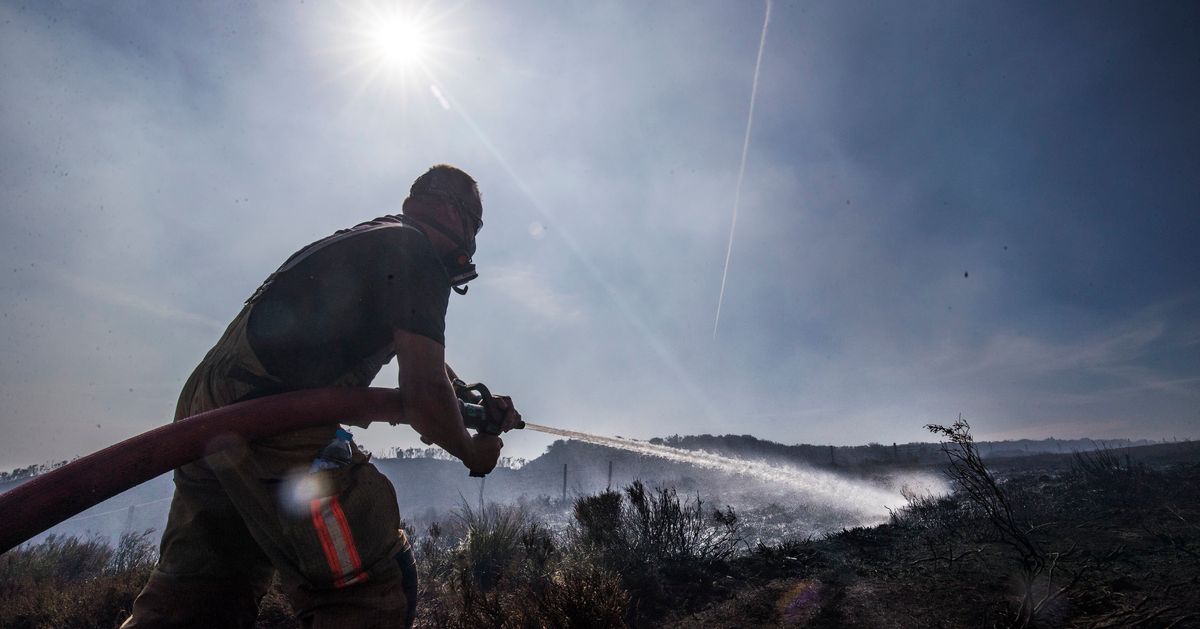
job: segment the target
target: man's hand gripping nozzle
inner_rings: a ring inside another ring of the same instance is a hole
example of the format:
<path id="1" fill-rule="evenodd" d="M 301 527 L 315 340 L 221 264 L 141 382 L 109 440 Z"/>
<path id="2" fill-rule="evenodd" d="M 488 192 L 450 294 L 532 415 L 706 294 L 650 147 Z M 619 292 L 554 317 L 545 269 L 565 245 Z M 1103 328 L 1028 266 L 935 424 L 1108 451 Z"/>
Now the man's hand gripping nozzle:
<path id="1" fill-rule="evenodd" d="M 503 412 L 498 408 L 492 395 L 487 386 L 481 383 L 468 384 L 456 378 L 453 382 L 455 394 L 459 401 L 460 412 L 466 427 L 479 433 L 499 436 L 503 431 Z M 519 421 L 513 428 L 525 429 L 525 421 Z M 472 477 L 482 477 L 486 474 L 471 472 Z"/>

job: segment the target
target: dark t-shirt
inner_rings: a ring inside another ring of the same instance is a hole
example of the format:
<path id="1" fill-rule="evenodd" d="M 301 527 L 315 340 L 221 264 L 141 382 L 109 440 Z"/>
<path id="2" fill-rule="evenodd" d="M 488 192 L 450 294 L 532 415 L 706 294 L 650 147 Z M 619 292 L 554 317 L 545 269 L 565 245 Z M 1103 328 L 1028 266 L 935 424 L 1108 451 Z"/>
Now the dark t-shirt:
<path id="1" fill-rule="evenodd" d="M 338 384 L 347 374 L 364 368 L 377 370 L 390 356 L 394 329 L 404 329 L 444 344 L 444 320 L 449 294 L 449 280 L 427 237 L 414 227 L 405 225 L 396 217 L 385 217 L 319 241 L 295 253 L 252 297 L 246 339 L 267 373 L 289 390 Z"/>

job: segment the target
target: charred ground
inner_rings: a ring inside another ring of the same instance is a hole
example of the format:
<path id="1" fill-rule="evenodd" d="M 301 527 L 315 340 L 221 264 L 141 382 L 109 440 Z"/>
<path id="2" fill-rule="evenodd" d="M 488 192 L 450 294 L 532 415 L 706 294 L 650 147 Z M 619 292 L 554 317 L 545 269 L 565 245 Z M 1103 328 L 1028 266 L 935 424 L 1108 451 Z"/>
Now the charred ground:
<path id="1" fill-rule="evenodd" d="M 980 459 L 996 490 L 971 493 L 963 486 L 947 498 L 915 495 L 884 524 L 756 543 L 745 534 L 746 515 L 671 488 L 630 482 L 617 490 L 574 496 L 567 511 L 548 499 L 517 506 L 460 507 L 453 515 L 412 526 L 423 576 L 420 626 L 679 626 L 914 627 L 1013 626 L 1055 627 L 1200 626 L 1200 512 L 1200 443 L 1180 443 Z M 56 538 L 0 556 L 0 627 L 111 627 L 128 606 L 154 560 L 149 538 L 132 535 L 115 548 L 104 543 Z M 296 627 L 288 605 L 275 588 L 263 603 L 259 627 Z M 954 470 L 944 453 L 939 453 L 942 468 Z"/>

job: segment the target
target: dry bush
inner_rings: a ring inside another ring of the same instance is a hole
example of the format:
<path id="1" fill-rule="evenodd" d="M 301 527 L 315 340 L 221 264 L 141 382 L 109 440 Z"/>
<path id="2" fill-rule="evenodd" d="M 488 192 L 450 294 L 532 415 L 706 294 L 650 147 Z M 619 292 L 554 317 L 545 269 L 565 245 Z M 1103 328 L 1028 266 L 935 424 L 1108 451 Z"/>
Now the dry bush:
<path id="1" fill-rule="evenodd" d="M 577 527 L 577 540 L 583 544 L 600 548 L 624 547 L 625 543 L 622 516 L 623 499 L 619 492 L 607 490 L 596 495 L 579 497 L 574 503 L 573 511 Z"/>
<path id="2" fill-rule="evenodd" d="M 575 537 L 577 542 L 595 548 L 603 555 L 628 561 L 659 563 L 723 561 L 731 556 L 742 542 L 737 515 L 732 509 L 706 511 L 700 498 L 681 500 L 674 488 L 649 489 L 640 481 L 635 481 L 625 488 L 624 495 L 610 491 L 577 499 L 574 509 L 576 521 Z"/>
<path id="3" fill-rule="evenodd" d="M 651 622 L 663 614 L 677 613 L 711 595 L 715 579 L 728 571 L 727 561 L 743 544 L 738 517 L 730 507 L 720 511 L 707 509 L 699 498 L 681 499 L 673 487 L 650 489 L 636 480 L 621 493 L 610 491 L 577 499 L 574 506 L 575 524 L 567 532 L 571 545 L 583 556 L 612 572 L 620 574 L 626 590 L 634 594 L 631 603 L 637 614 L 629 620 L 638 624 Z"/>
<path id="4" fill-rule="evenodd" d="M 1134 462 L 1127 452 L 1123 457 L 1102 441 L 1098 449 L 1090 451 L 1073 451 L 1071 470 L 1076 479 L 1084 482 L 1096 489 L 1119 491 L 1135 499 L 1155 476 L 1154 472 L 1144 464 Z"/>
<path id="5" fill-rule="evenodd" d="M 134 598 L 144 584 L 156 558 L 154 547 L 148 540 L 151 531 L 140 533 L 126 533 L 120 539 L 115 549 L 99 538 L 81 540 L 74 537 L 51 536 L 39 544 L 27 545 L 0 555 L 0 627 L 17 629 L 116 627 L 125 618 Z"/>
<path id="6" fill-rule="evenodd" d="M 999 538 L 1014 554 L 1020 570 L 1021 599 L 1015 612 L 1014 626 L 1024 627 L 1034 623 L 1041 611 L 1051 608 L 1057 600 L 1075 585 L 1083 574 L 1083 570 L 1067 571 L 1060 561 L 1070 555 L 1073 549 L 1065 552 L 1053 552 L 1042 548 L 1033 535 L 1038 527 L 1022 520 L 1018 517 L 1009 494 L 985 465 L 970 433 L 970 424 L 960 416 L 950 427 L 931 424 L 926 426 L 929 431 L 946 438 L 941 447 L 949 462 L 945 472 L 957 490 L 965 496 L 969 505 L 981 512 L 991 524 Z M 1056 583 L 1056 577 L 1064 571 L 1067 577 Z"/>
<path id="7" fill-rule="evenodd" d="M 457 515 L 466 533 L 457 550 L 463 561 L 459 564 L 469 576 L 474 586 L 485 592 L 495 589 L 501 578 L 522 568 L 522 537 L 537 524 L 522 509 L 496 505 L 491 505 L 475 511 L 464 502 Z"/>
<path id="8" fill-rule="evenodd" d="M 710 511 L 699 499 L 681 500 L 673 488 L 649 490 L 637 481 L 620 493 L 609 491 L 577 499 L 574 505 L 575 524 L 564 535 L 555 534 L 527 511 L 518 507 L 490 505 L 478 509 L 464 503 L 448 526 L 434 524 L 417 541 L 417 556 L 422 575 L 418 625 L 444 627 L 613 627 L 635 620 L 632 609 L 643 619 L 650 609 L 670 609 L 670 599 L 681 587 L 694 589 L 708 568 L 721 563 L 738 548 L 738 519 L 731 509 Z"/>
<path id="9" fill-rule="evenodd" d="M 618 575 L 597 563 L 591 555 L 563 543 L 537 520 L 520 508 L 491 505 L 476 510 L 465 504 L 457 510 L 450 536 L 435 523 L 417 544 L 418 560 L 422 574 L 418 625 L 446 627 L 604 627 L 621 626 L 628 611 L 629 598 Z"/>
<path id="10" fill-rule="evenodd" d="M 736 550 L 739 541 L 737 516 L 731 508 L 712 511 L 711 516 L 706 518 L 702 501 L 698 498 L 681 501 L 674 488 L 662 488 L 648 491 L 640 481 L 635 481 L 624 490 L 630 507 L 624 512 L 624 525 L 630 537 L 632 551 L 658 560 L 707 562 L 725 560 Z"/>
<path id="11" fill-rule="evenodd" d="M 537 606 L 537 618 L 526 626 L 557 627 L 620 627 L 625 625 L 631 599 L 619 575 L 602 567 L 590 556 L 580 553 L 561 555 L 551 574 L 549 585 L 533 598 Z"/>
<path id="12" fill-rule="evenodd" d="M 950 567 L 963 558 L 978 555 L 981 551 L 979 544 L 982 537 L 980 524 L 986 524 L 964 507 L 957 496 L 906 495 L 907 505 L 891 513 L 891 525 L 907 532 L 912 540 L 926 550 L 927 556 L 909 561 L 910 565 L 932 562 Z"/>

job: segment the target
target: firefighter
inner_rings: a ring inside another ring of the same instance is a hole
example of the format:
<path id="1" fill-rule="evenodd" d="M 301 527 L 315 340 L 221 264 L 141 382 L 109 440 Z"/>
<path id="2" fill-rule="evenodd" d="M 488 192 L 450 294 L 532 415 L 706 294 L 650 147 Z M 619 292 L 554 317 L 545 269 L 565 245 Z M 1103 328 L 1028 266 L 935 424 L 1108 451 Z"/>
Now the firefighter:
<path id="1" fill-rule="evenodd" d="M 466 283 L 477 276 L 472 260 L 476 235 L 482 226 L 482 206 L 476 182 L 459 168 L 440 164 L 415 180 L 400 215 L 388 215 L 339 232 L 298 250 L 257 289 L 187 381 L 177 403 L 176 420 L 233 403 L 277 393 L 329 386 L 366 387 L 393 356 L 397 357 L 405 420 L 427 441 L 458 457 L 473 474 L 485 474 L 495 467 L 503 444 L 498 436 L 469 433 L 463 426 L 444 355 L 444 322 L 450 291 L 466 293 Z M 175 490 L 157 564 L 123 627 L 253 627 L 260 602 L 275 574 L 304 627 L 411 627 L 416 591 L 411 549 L 401 529 L 395 489 L 334 423 L 235 446 L 177 469 L 174 476 Z M 520 423 L 520 416 L 507 396 L 496 396 L 491 411 L 507 430 Z M 342 444 L 344 460 L 321 455 Z"/>

